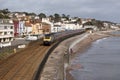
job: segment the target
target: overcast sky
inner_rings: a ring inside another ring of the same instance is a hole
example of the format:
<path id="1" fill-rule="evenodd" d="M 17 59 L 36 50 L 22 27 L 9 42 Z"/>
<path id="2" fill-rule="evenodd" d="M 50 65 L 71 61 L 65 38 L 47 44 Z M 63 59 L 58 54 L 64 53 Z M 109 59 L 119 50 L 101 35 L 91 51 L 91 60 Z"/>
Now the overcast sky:
<path id="1" fill-rule="evenodd" d="M 98 20 L 103 20 L 117 22 L 119 23 L 120 21 L 120 0 L 0 0 L 0 9 L 4 9 L 7 8 L 11 11 L 20 11 L 33 12 L 38 14 L 39 13 L 44 13 L 48 15 L 56 13 L 69 15 L 72 16 L 80 17 L 85 18 L 94 18 Z"/>

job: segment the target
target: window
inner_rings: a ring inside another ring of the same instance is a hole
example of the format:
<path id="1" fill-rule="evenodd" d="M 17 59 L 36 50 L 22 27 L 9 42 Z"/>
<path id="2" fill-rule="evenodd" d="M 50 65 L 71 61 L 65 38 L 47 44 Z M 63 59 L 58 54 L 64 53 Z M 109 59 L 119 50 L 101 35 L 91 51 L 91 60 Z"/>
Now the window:
<path id="1" fill-rule="evenodd" d="M 9 40 L 12 41 L 12 38 L 10 36 Z"/>
<path id="2" fill-rule="evenodd" d="M 48 39 L 52 36 L 50 34 L 46 34 L 45 37 L 45 39 Z"/>
<path id="3" fill-rule="evenodd" d="M 1 36 L 3 32 L 0 32 L 0 34 Z"/>
<path id="4" fill-rule="evenodd" d="M 5 42 L 5 38 L 3 38 L 4 43 Z"/>
<path id="5" fill-rule="evenodd" d="M 8 32 L 4 32 L 4 35 L 8 34 L 6 33 Z"/>
<path id="6" fill-rule="evenodd" d="M 47 29 L 46 32 L 49 32 L 49 29 Z"/>
<path id="7" fill-rule="evenodd" d="M 10 29 L 13 29 L 13 26 L 11 26 Z"/>
<path id="8" fill-rule="evenodd" d="M 7 29 L 7 26 L 4 26 L 4 29 Z"/>
<path id="9" fill-rule="evenodd" d="M 10 32 L 10 34 L 13 34 L 13 32 Z"/>

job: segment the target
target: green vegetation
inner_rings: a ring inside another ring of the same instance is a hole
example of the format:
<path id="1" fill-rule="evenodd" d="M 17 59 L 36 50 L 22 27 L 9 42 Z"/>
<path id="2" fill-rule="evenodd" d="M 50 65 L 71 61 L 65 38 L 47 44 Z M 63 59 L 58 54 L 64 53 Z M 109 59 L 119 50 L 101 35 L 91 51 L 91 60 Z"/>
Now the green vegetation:
<path id="1" fill-rule="evenodd" d="M 4 10 L 0 10 L 0 18 L 3 19 L 9 19 L 8 13 L 9 15 L 10 11 L 7 9 L 2 9 Z"/>
<path id="2" fill-rule="evenodd" d="M 13 49 L 7 49 L 4 51 L 0 52 L 0 60 L 2 60 L 8 57 L 14 53 Z"/>
<path id="3" fill-rule="evenodd" d="M 70 19 L 70 15 L 62 14 L 61 15 L 58 13 L 56 13 L 52 15 L 47 16 L 45 13 L 40 13 L 37 15 L 36 13 L 32 12 L 33 13 L 23 12 L 16 12 L 19 13 L 23 13 L 27 15 L 25 16 L 31 16 L 33 20 L 35 16 L 37 16 L 41 19 L 44 18 L 49 17 L 50 21 L 53 22 L 61 22 L 62 20 L 63 19 L 67 21 L 68 21 L 72 20 Z M 93 19 L 91 21 L 84 24 L 83 23 L 83 27 L 85 25 L 92 25 L 96 26 L 100 29 L 104 28 L 104 24 L 103 23 L 105 22 L 111 24 L 113 24 L 113 22 L 106 21 L 102 21 Z M 11 18 L 9 17 L 10 13 L 13 13 L 8 10 L 10 9 L 5 8 L 7 9 L 0 10 L 0 19 L 7 19 Z M 74 19 L 78 20 L 74 23 L 78 23 L 80 26 L 82 23 L 81 18 L 78 17 L 74 17 Z M 13 18 L 16 18 L 14 16 L 16 15 L 13 15 Z"/>
<path id="4" fill-rule="evenodd" d="M 87 22 L 83 24 L 83 26 L 87 25 L 92 26 L 96 26 L 100 29 L 98 30 L 103 30 L 101 29 L 106 27 L 104 26 L 103 21 L 93 19 L 92 21 Z"/>
<path id="5" fill-rule="evenodd" d="M 43 13 L 41 13 L 38 15 L 40 19 L 45 18 L 46 18 L 46 15 Z"/>

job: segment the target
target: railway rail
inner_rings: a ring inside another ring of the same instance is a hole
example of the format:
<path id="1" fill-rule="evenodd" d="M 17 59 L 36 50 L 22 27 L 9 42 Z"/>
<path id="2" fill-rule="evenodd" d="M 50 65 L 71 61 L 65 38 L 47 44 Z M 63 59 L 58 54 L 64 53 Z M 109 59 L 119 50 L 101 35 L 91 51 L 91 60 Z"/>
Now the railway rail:
<path id="1" fill-rule="evenodd" d="M 0 63 L 0 80 L 33 80 L 33 76 L 36 71 L 37 70 L 39 65 L 42 61 L 45 55 L 44 52 L 45 54 L 46 50 L 51 46 L 44 46 L 40 45 L 40 43 L 41 42 L 37 41 L 31 44 L 25 49 L 24 50 L 17 53 L 5 60 Z"/>
<path id="2" fill-rule="evenodd" d="M 82 31 L 68 36 L 63 37 L 55 42 L 49 49 L 46 54 L 46 55 L 43 60 L 41 64 L 40 64 L 38 69 L 33 79 L 34 80 L 40 80 L 41 76 L 40 78 L 42 71 L 42 70 L 50 54 L 59 44 L 60 43 L 64 40 L 68 38 L 72 37 L 76 35 L 79 35 L 85 32 L 86 31 Z"/>
<path id="3" fill-rule="evenodd" d="M 76 34 L 65 37 L 56 42 L 50 46 L 44 46 L 39 44 L 43 42 L 38 41 L 40 40 L 31 43 L 27 48 L 11 56 L 7 59 L 1 62 L 0 63 L 0 80 L 38 80 L 40 79 L 40 75 L 44 66 L 44 65 L 46 62 L 50 54 L 59 43 L 65 39 L 73 36 L 79 34 L 84 33 L 82 32 L 78 33 L 76 33 Z"/>

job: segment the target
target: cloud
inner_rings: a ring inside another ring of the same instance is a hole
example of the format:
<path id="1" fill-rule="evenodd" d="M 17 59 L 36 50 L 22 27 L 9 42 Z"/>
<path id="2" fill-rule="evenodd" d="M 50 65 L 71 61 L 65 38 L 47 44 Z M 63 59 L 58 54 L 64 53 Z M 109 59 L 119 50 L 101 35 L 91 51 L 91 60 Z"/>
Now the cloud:
<path id="1" fill-rule="evenodd" d="M 42 12 L 49 15 L 50 14 L 58 13 L 63 14 L 68 14 L 72 16 L 89 17 L 91 17 L 99 19 L 107 20 L 107 19 L 111 21 L 116 20 L 114 21 L 119 22 L 120 20 L 119 21 L 120 14 L 119 16 L 120 12 L 119 10 L 120 6 L 120 1 L 118 0 L 23 0 L 25 1 L 21 0 L 0 0 L 0 9 L 8 8 L 9 10 L 16 11 L 22 11 L 31 12 L 40 13 Z"/>

